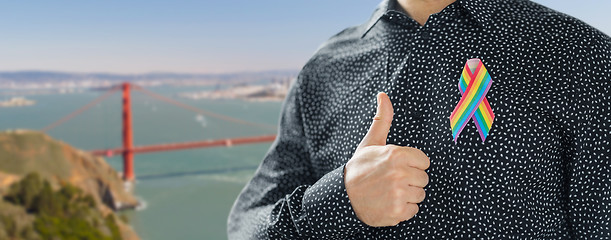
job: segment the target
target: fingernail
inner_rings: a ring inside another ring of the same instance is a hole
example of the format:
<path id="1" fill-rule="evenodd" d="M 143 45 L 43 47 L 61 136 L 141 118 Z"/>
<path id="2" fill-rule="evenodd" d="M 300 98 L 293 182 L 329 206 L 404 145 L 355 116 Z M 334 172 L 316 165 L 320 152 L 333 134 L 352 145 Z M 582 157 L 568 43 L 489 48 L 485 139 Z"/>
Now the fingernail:
<path id="1" fill-rule="evenodd" d="M 378 92 L 377 97 L 376 95 L 377 107 L 379 109 L 381 102 L 381 96 L 382 92 Z"/>

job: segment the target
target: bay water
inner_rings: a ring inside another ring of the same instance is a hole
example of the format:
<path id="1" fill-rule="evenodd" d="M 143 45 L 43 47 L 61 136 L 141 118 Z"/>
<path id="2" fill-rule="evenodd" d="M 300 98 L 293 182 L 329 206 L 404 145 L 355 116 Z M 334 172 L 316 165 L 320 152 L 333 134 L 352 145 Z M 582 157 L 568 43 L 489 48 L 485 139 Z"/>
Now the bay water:
<path id="1" fill-rule="evenodd" d="M 226 220 L 232 204 L 243 187 L 252 176 L 271 144 L 266 143 L 142 154 L 136 154 L 134 160 L 136 179 L 134 191 L 144 204 L 142 209 L 125 211 L 130 223 L 143 240 L 190 239 L 226 239 Z M 240 100 L 193 100 L 175 97 L 181 92 L 210 90 L 204 86 L 161 86 L 147 89 L 197 108 L 260 124 L 267 124 L 272 127 L 264 128 L 239 124 L 190 111 L 149 97 L 138 91 L 132 91 L 134 145 L 142 145 L 275 134 L 282 102 L 255 102 Z M 48 131 L 49 136 L 85 150 L 121 147 L 121 94 L 118 92 L 65 123 Z M 36 105 L 24 107 L 0 108 L 0 130 L 15 129 L 41 129 L 84 105 L 102 94 L 102 91 L 85 91 L 78 93 L 25 96 L 36 101 Z M 122 160 L 120 156 L 104 158 L 118 171 L 122 171 Z M 9 99 L 0 94 L 0 100 Z"/>

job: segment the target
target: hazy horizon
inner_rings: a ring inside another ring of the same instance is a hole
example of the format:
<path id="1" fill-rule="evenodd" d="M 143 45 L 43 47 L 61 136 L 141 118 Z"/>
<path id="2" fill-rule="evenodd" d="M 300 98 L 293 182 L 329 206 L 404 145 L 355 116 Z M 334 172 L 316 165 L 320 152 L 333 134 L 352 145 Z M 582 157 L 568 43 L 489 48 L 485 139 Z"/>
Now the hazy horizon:
<path id="1" fill-rule="evenodd" d="M 71 3 L 14 1 L 6 2 L 0 10 L 0 29 L 4 30 L 0 43 L 4 47 L 0 56 L 0 72 L 37 71 L 84 73 L 139 74 L 154 73 L 213 74 L 283 70 L 299 70 L 324 41 L 347 27 L 360 24 L 368 20 L 379 1 L 319 0 L 268 1 L 207 1 L 181 0 L 169 2 L 157 0 L 124 2 L 112 0 L 101 2 L 75 2 Z M 536 2 L 578 18 L 607 34 L 611 34 L 611 25 L 607 24 L 611 19 L 605 11 L 611 8 L 611 1 L 590 1 L 586 4 L 567 0 L 536 0 Z"/>
<path id="2" fill-rule="evenodd" d="M 99 71 L 64 71 L 58 70 L 36 69 L 10 70 L 1 70 L 0 68 L 0 73 L 24 73 L 29 72 L 50 73 L 73 74 L 98 74 L 121 75 L 144 75 L 161 74 L 165 74 L 204 75 L 215 75 L 238 74 L 255 74 L 259 73 L 282 72 L 297 72 L 300 70 L 296 68 L 294 69 L 277 69 L 255 70 L 237 70 L 225 72 L 186 72 L 158 71 L 136 72 L 113 72 L 109 71 L 105 72 Z"/>

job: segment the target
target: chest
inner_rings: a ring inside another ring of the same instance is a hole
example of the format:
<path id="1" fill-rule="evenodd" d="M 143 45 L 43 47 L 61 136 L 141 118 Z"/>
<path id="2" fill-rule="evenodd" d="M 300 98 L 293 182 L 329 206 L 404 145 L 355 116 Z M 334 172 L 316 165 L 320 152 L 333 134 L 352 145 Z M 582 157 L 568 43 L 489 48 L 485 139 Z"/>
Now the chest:
<path id="1" fill-rule="evenodd" d="M 569 86 L 562 83 L 568 79 L 561 70 L 557 70 L 551 59 L 544 62 L 539 56 L 544 50 L 526 52 L 507 39 L 494 42 L 483 39 L 475 39 L 467 42 L 451 44 L 441 41 L 405 49 L 401 43 L 361 53 L 357 56 L 335 59 L 317 70 L 317 76 L 325 79 L 317 79 L 315 84 L 306 89 L 306 105 L 315 110 L 306 114 L 305 123 L 310 142 L 312 165 L 322 175 L 348 161 L 362 138 L 367 132 L 376 108 L 375 95 L 382 90 L 390 96 L 396 114 L 386 143 L 419 148 L 431 158 L 431 171 L 461 168 L 474 168 L 490 172 L 505 171 L 516 176 L 530 176 L 523 180 L 541 181 L 529 173 L 533 166 L 549 171 L 558 171 L 562 166 L 564 131 L 555 99 Z M 483 143 L 476 122 L 469 118 L 455 143 L 450 123 L 450 116 L 462 97 L 458 85 L 465 62 L 472 58 L 480 58 L 488 71 L 493 82 L 485 96 L 494 115 L 487 138 Z"/>

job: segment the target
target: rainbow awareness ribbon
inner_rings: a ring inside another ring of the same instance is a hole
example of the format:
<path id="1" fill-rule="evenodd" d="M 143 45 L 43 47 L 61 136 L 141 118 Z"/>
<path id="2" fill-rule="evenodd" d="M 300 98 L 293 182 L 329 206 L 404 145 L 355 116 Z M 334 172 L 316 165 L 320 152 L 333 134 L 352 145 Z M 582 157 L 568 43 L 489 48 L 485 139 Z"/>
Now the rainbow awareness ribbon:
<path id="1" fill-rule="evenodd" d="M 450 116 L 450 124 L 455 144 L 459 135 L 469 121 L 469 119 L 473 119 L 483 143 L 489 133 L 491 127 L 495 116 L 490 106 L 486 96 L 493 82 L 488 72 L 479 58 L 470 59 L 466 62 L 461 75 L 458 86 L 462 97 Z"/>

